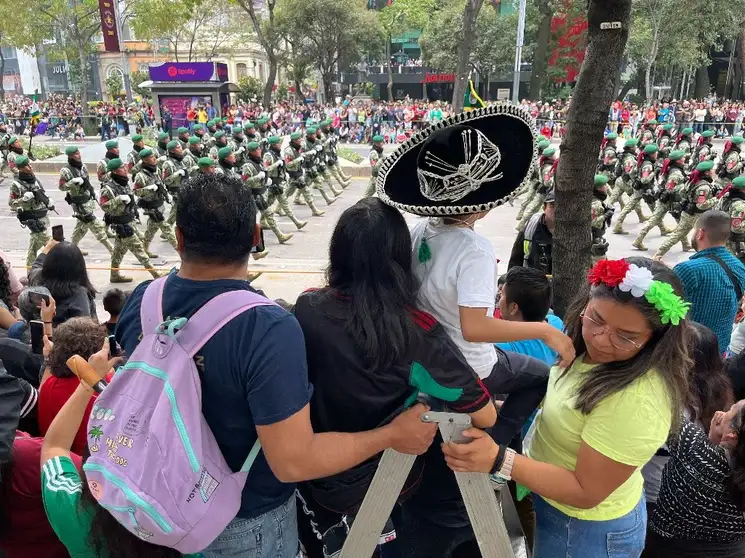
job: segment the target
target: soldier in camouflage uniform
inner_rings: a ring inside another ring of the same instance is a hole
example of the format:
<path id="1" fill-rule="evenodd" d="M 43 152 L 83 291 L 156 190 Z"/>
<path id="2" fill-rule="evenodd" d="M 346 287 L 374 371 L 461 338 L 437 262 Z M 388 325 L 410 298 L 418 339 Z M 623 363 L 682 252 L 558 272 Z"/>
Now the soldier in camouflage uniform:
<path id="1" fill-rule="evenodd" d="M 374 196 L 376 191 L 376 182 L 380 167 L 383 160 L 383 148 L 384 136 L 377 135 L 372 138 L 372 145 L 368 156 L 368 160 L 371 168 L 371 175 L 364 196 L 369 197 Z"/>
<path id="2" fill-rule="evenodd" d="M 731 231 L 727 246 L 730 250 L 741 262 L 745 263 L 745 176 L 738 176 L 732 180 L 731 187 L 722 198 L 720 201 L 720 209 L 729 214 Z"/>
<path id="3" fill-rule="evenodd" d="M 200 124 L 196 123 L 192 130 L 193 136 L 191 137 L 197 137 L 200 141 L 200 143 L 203 143 L 205 139 L 205 134 L 204 127 Z"/>
<path id="4" fill-rule="evenodd" d="M 327 170 L 326 159 L 327 155 L 325 143 L 325 137 L 317 127 L 316 129 L 315 142 L 311 142 L 311 138 L 306 137 L 306 145 L 313 143 L 317 153 L 316 160 L 316 168 L 320 181 L 331 190 L 335 197 L 339 197 L 343 192 L 344 187 L 342 183 L 342 189 L 336 189 L 332 183 L 331 176 Z"/>
<path id="5" fill-rule="evenodd" d="M 698 164 L 691 175 L 685 189 L 681 215 L 677 227 L 663 243 L 654 255 L 654 259 L 659 261 L 677 242 L 681 242 L 684 252 L 691 249 L 688 240 L 688 236 L 695 226 L 700 215 L 715 206 L 717 201 L 713 190 L 714 186 L 713 161 L 705 161 Z"/>
<path id="6" fill-rule="evenodd" d="M 8 158 L 9 145 L 8 145 L 11 135 L 8 131 L 5 123 L 0 123 L 0 182 L 8 176 L 5 170 L 8 166 L 7 158 Z"/>
<path id="7" fill-rule="evenodd" d="M 338 157 L 336 154 L 335 145 L 337 138 L 334 134 L 329 131 L 330 120 L 325 120 L 319 124 L 319 134 L 318 139 L 323 147 L 323 151 L 321 154 L 322 163 L 326 166 L 326 175 L 334 178 L 334 179 L 344 190 L 349 186 L 350 180 L 342 178 L 338 165 Z"/>
<path id="8" fill-rule="evenodd" d="M 236 167 L 236 158 L 231 146 L 222 147 L 218 152 L 218 163 L 215 169 L 216 173 L 225 175 L 229 177 L 241 179 L 241 175 Z"/>
<path id="9" fill-rule="evenodd" d="M 675 149 L 666 160 L 660 176 L 660 182 L 661 186 L 658 193 L 654 211 L 650 219 L 642 229 L 632 245 L 635 249 L 644 251 L 648 249 L 643 243 L 644 237 L 655 227 L 659 227 L 663 236 L 672 232 L 664 227 L 663 218 L 669 212 L 674 212 L 683 200 L 687 178 L 685 172 L 685 152 Z M 682 241 L 685 250 L 689 248 L 687 238 Z"/>
<path id="10" fill-rule="evenodd" d="M 605 232 L 613 214 L 613 209 L 605 205 L 608 194 L 607 184 L 609 179 L 605 174 L 600 173 L 595 175 L 594 182 L 593 196 L 591 206 L 591 219 L 592 241 L 591 250 L 592 258 L 594 263 L 601 259 L 605 259 L 608 248 L 608 243 L 604 237 Z"/>
<path id="11" fill-rule="evenodd" d="M 253 142 L 261 144 L 261 136 L 257 133 L 256 129 L 256 125 L 251 121 L 246 121 L 243 125 L 243 129 L 247 144 Z M 243 158 L 247 159 L 247 155 Z"/>
<path id="12" fill-rule="evenodd" d="M 202 139 L 205 150 L 208 154 L 215 143 L 214 136 L 218 131 L 216 125 L 215 120 L 211 120 L 207 122 L 207 131 Z"/>
<path id="13" fill-rule="evenodd" d="M 710 160 L 713 161 L 716 159 L 717 155 L 712 143 L 712 138 L 714 135 L 714 130 L 704 130 L 701 134 L 689 162 L 689 170 L 693 170 L 699 163 Z"/>
<path id="14" fill-rule="evenodd" d="M 613 230 L 613 234 L 629 234 L 623 228 L 623 223 L 626 217 L 644 201 L 651 207 L 655 204 L 654 192 L 655 181 L 656 175 L 655 171 L 658 148 L 656 144 L 649 144 L 637 155 L 636 167 L 631 175 L 633 192 L 630 200 L 622 210 L 618 218 L 616 225 Z M 649 219 L 645 217 L 645 222 Z"/>
<path id="15" fill-rule="evenodd" d="M 658 150 L 658 161 L 661 161 L 668 157 L 673 145 L 673 139 L 672 134 L 673 124 L 667 123 L 661 127 L 662 131 L 657 140 Z"/>
<path id="16" fill-rule="evenodd" d="M 239 169 L 244 165 L 246 156 L 245 154 L 247 143 L 242 127 L 237 126 L 233 129 L 232 138 L 228 145 L 231 147 L 236 158 L 236 163 Z"/>
<path id="17" fill-rule="evenodd" d="M 601 146 L 601 153 L 598 165 L 598 174 L 605 174 L 608 178 L 610 180 L 615 178 L 615 173 L 618 161 L 617 148 L 616 142 L 618 137 L 616 133 L 609 133 L 604 139 Z"/>
<path id="18" fill-rule="evenodd" d="M 212 138 L 211 145 L 208 156 L 212 158 L 216 161 L 218 160 L 218 154 L 219 150 L 223 148 L 228 146 L 228 142 L 224 131 L 217 131 Z"/>
<path id="19" fill-rule="evenodd" d="M 252 188 L 258 209 L 267 228 L 272 229 L 281 245 L 290 240 L 294 236 L 291 234 L 286 234 L 281 231 L 273 215 L 269 209 L 269 205 L 266 198 L 268 187 L 272 186 L 272 181 L 266 174 L 261 152 L 261 148 L 258 142 L 249 142 L 246 162 L 241 169 L 243 182 L 249 187 Z"/>
<path id="20" fill-rule="evenodd" d="M 10 209 L 15 213 L 22 226 L 29 229 L 30 239 L 27 255 L 26 265 L 31 266 L 35 259 L 39 250 L 48 242 L 50 238 L 47 232 L 50 224 L 47 216 L 48 212 L 54 210 L 54 206 L 46 194 L 43 187 L 35 176 L 28 157 L 24 155 L 15 157 L 15 166 L 17 173 L 10 185 L 9 198 Z"/>
<path id="21" fill-rule="evenodd" d="M 167 146 L 170 141 L 170 138 L 168 134 L 164 132 L 158 134 L 156 149 L 156 153 L 159 159 L 162 158 L 164 162 L 168 155 L 168 150 Z"/>
<path id="22" fill-rule="evenodd" d="M 135 176 L 133 187 L 138 207 L 143 210 L 148 219 L 143 239 L 143 247 L 150 257 L 158 257 L 149 251 L 149 247 L 156 232 L 160 230 L 163 238 L 173 246 L 174 250 L 178 249 L 172 225 L 167 222 L 163 213 L 165 203 L 173 203 L 158 174 L 156 154 L 150 149 L 146 148 L 141 152 L 142 160 L 142 170 Z"/>
<path id="23" fill-rule="evenodd" d="M 182 151 L 186 152 L 188 148 L 188 141 L 190 136 L 189 131 L 186 127 L 179 127 L 177 130 L 177 141 L 181 144 Z"/>
<path id="24" fill-rule="evenodd" d="M 639 141 L 641 147 L 644 148 L 648 144 L 655 142 L 655 131 L 658 124 L 657 120 L 653 119 L 649 119 L 645 124 L 640 130 Z"/>
<path id="25" fill-rule="evenodd" d="M 128 175 L 125 166 L 119 158 L 110 160 L 107 166 L 108 175 L 101 187 L 100 198 L 100 205 L 104 212 L 104 220 L 107 225 L 111 226 L 115 234 L 114 245 L 112 249 L 110 283 L 124 283 L 131 282 L 132 278 L 122 275 L 119 270 L 122 261 L 127 251 L 131 252 L 137 259 L 151 274 L 155 279 L 160 276 L 154 269 L 140 239 L 135 233 L 134 222 L 138 215 L 134 194 L 130 188 Z"/>
<path id="26" fill-rule="evenodd" d="M 526 180 L 525 187 L 525 197 L 524 197 L 516 217 L 517 221 L 522 221 L 526 210 L 533 203 L 537 189 L 540 183 L 540 169 L 537 164 L 533 169 L 530 175 Z M 547 139 L 539 140 L 537 145 L 538 153 L 542 153 L 546 149 L 550 147 L 550 143 Z"/>
<path id="27" fill-rule="evenodd" d="M 199 171 L 197 171 L 201 174 L 211 174 L 216 173 L 216 160 L 210 157 L 203 157 L 198 160 Z"/>
<path id="28" fill-rule="evenodd" d="M 290 141 L 287 147 L 282 151 L 289 179 L 289 185 L 285 195 L 288 200 L 293 194 L 302 195 L 305 202 L 312 211 L 312 216 L 322 216 L 325 212 L 317 208 L 314 203 L 313 193 L 308 190 L 304 172 L 303 161 L 305 156 L 301 151 L 301 146 L 302 132 L 293 132 L 290 136 Z"/>
<path id="29" fill-rule="evenodd" d="M 180 189 L 181 183 L 187 179 L 189 170 L 185 164 L 189 161 L 184 161 L 185 155 L 178 140 L 173 140 L 167 144 L 168 152 L 168 157 L 161 167 L 161 179 L 173 200 L 167 222 L 172 225 L 176 223 L 176 203 Z"/>
<path id="30" fill-rule="evenodd" d="M 299 230 L 307 225 L 307 221 L 300 221 L 294 214 L 290 207 L 285 194 L 285 190 L 287 186 L 287 173 L 285 167 L 285 163 L 281 153 L 281 137 L 277 136 L 269 136 L 267 140 L 268 147 L 263 155 L 264 169 L 272 183 L 269 187 L 266 199 L 270 208 L 276 201 L 283 215 L 289 218 Z"/>
<path id="31" fill-rule="evenodd" d="M 22 156 L 25 156 L 24 151 L 17 136 L 13 136 L 8 139 L 7 163 L 11 171 L 13 177 L 17 177 L 18 173 L 16 159 Z"/>
<path id="32" fill-rule="evenodd" d="M 90 182 L 87 169 L 82 162 L 79 150 L 76 146 L 69 146 L 65 150 L 68 160 L 67 164 L 60 169 L 59 188 L 62 192 L 66 192 L 65 200 L 73 210 L 73 215 L 76 219 L 76 223 L 71 240 L 73 244 L 78 245 L 89 229 L 98 241 L 111 253 L 112 247 L 108 240 L 106 228 L 102 222 L 97 219 L 94 212 L 98 205 L 96 199 L 96 193 Z M 86 251 L 81 251 L 84 255 L 88 255 Z"/>
<path id="33" fill-rule="evenodd" d="M 676 141 L 673 149 L 676 150 L 681 151 L 686 155 L 684 155 L 686 162 L 690 156 L 692 149 L 692 144 L 693 128 L 685 128 L 681 130 L 681 131 Z"/>
<path id="34" fill-rule="evenodd" d="M 316 128 L 308 127 L 305 133 L 305 140 L 302 145 L 302 152 L 304 155 L 303 164 L 305 168 L 307 180 L 314 190 L 318 190 L 328 205 L 332 205 L 336 198 L 331 198 L 326 192 L 318 172 L 318 162 L 322 148 L 316 141 Z M 303 205 L 305 201 L 300 201 L 298 192 L 295 197 L 295 203 Z"/>
<path id="35" fill-rule="evenodd" d="M 199 171 L 198 162 L 202 155 L 203 147 L 200 138 L 196 136 L 189 137 L 188 145 L 189 147 L 184 156 L 183 163 L 187 170 L 188 178 L 193 176 Z"/>
<path id="36" fill-rule="evenodd" d="M 716 173 L 722 183 L 726 184 L 732 182 L 735 178 L 741 174 L 743 167 L 743 163 L 741 159 L 741 147 L 743 140 L 743 136 L 732 136 L 725 145 Z"/>
<path id="37" fill-rule="evenodd" d="M 142 135 L 137 134 L 132 136 L 133 148 L 131 152 L 127 156 L 127 169 L 132 178 L 133 178 L 140 169 L 140 152 L 145 148 L 144 139 Z"/>
<path id="38" fill-rule="evenodd" d="M 625 143 L 614 174 L 615 180 L 615 184 L 611 193 L 606 203 L 607 207 L 613 208 L 617 201 L 623 211 L 625 204 L 623 197 L 624 194 L 633 197 L 633 179 L 636 169 L 638 153 L 637 150 L 638 140 L 634 139 L 629 139 Z M 641 207 L 640 200 L 638 200 L 635 209 L 640 223 L 646 222 L 649 218 L 644 216 Z M 616 234 L 623 234 L 622 224 L 620 221 L 616 227 L 620 232 L 613 231 Z"/>
<path id="39" fill-rule="evenodd" d="M 100 184 L 107 178 L 108 170 L 107 172 L 108 161 L 119 158 L 119 148 L 117 140 L 108 140 L 105 144 L 106 152 L 104 158 L 97 163 L 97 177 Z"/>
<path id="40" fill-rule="evenodd" d="M 523 231 L 530 217 L 542 209 L 546 193 L 554 187 L 555 174 L 558 163 L 558 157 L 556 157 L 556 149 L 551 146 L 543 150 L 542 155 L 539 159 L 538 164 L 540 171 L 540 180 L 535 193 L 531 202 L 523 213 L 523 217 L 519 222 L 517 228 L 518 232 Z"/>

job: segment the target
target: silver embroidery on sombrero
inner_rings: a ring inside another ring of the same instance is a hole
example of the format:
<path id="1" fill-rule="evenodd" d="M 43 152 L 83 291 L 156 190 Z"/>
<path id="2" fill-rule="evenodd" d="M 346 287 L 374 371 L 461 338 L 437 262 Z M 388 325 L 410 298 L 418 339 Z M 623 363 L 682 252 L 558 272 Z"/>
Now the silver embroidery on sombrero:
<path id="1" fill-rule="evenodd" d="M 462 137 L 465 162 L 458 165 L 454 165 L 429 152 L 425 154 L 424 163 L 434 170 L 448 174 L 441 174 L 421 169 L 417 170 L 420 189 L 423 196 L 432 201 L 458 201 L 473 192 L 479 189 L 483 183 L 501 179 L 504 173 L 497 172 L 502 157 L 499 148 L 480 131 L 475 129 L 462 130 Z M 474 152 L 472 142 L 474 133 L 477 139 Z"/>

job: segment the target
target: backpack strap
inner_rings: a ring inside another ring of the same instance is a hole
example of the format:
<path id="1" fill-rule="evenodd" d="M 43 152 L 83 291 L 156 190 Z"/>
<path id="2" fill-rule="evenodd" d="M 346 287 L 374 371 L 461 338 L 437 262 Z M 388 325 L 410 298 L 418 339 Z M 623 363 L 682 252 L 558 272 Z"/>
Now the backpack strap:
<path id="1" fill-rule="evenodd" d="M 156 329 L 163 321 L 162 309 L 164 304 L 162 302 L 164 289 L 167 278 L 167 276 L 152 281 L 147 287 L 141 301 L 140 310 L 141 328 L 144 336 L 155 333 Z"/>
<path id="2" fill-rule="evenodd" d="M 176 338 L 180 345 L 192 358 L 212 336 L 235 317 L 255 307 L 274 305 L 272 301 L 256 293 L 246 290 L 234 290 L 214 297 L 195 313 L 177 333 Z"/>

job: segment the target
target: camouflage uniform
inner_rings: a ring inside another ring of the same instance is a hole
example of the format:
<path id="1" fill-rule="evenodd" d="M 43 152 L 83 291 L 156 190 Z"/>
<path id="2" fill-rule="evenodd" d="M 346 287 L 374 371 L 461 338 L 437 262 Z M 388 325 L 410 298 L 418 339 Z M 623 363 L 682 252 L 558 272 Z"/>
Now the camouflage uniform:
<path id="1" fill-rule="evenodd" d="M 743 138 L 739 136 L 733 136 L 726 145 L 718 166 L 716 173 L 723 183 L 727 183 L 731 182 L 742 173 L 743 165 L 741 158 L 740 146 L 743 142 Z"/>
<path id="2" fill-rule="evenodd" d="M 231 146 L 236 158 L 236 165 L 239 169 L 245 164 L 246 158 L 246 153 L 245 153 L 248 142 L 245 138 L 239 138 L 234 135 L 227 144 Z"/>
<path id="3" fill-rule="evenodd" d="M 686 128 L 681 131 L 681 134 L 676 143 L 674 148 L 675 150 L 684 151 L 686 162 L 692 152 L 691 135 L 693 132 L 692 128 Z"/>
<path id="4" fill-rule="evenodd" d="M 279 143 L 270 144 L 263 156 L 265 171 L 272 183 L 268 188 L 268 192 L 266 198 L 267 204 L 271 207 L 276 200 L 283 215 L 289 218 L 299 230 L 307 225 L 307 221 L 300 221 L 295 215 L 290 207 L 285 194 L 285 190 L 287 182 L 287 176 L 284 160 L 279 150 Z M 272 145 L 276 145 L 276 150 Z M 273 139 L 274 142 L 278 141 Z"/>
<path id="5" fill-rule="evenodd" d="M 148 254 L 150 245 L 156 232 L 161 231 L 166 240 L 177 250 L 177 244 L 172 225 L 167 222 L 163 214 L 165 203 L 170 201 L 166 190 L 156 171 L 143 167 L 135 177 L 133 186 L 134 194 L 138 199 L 137 206 L 142 209 L 147 216 L 148 220 L 143 240 L 143 247 Z"/>
<path id="6" fill-rule="evenodd" d="M 181 183 L 187 179 L 189 170 L 186 165 L 188 161 L 185 156 L 181 161 L 169 155 L 168 159 L 162 164 L 161 171 L 161 179 L 172 198 L 171 208 L 166 221 L 171 225 L 175 224 L 176 220 L 176 201 L 180 189 Z"/>
<path id="7" fill-rule="evenodd" d="M 715 133 L 711 130 L 703 132 L 698 141 L 698 143 L 694 150 L 690 159 L 690 165 L 689 170 L 693 170 L 699 163 L 710 160 L 713 161 L 717 159 L 717 154 L 711 142 L 711 138 Z"/>
<path id="8" fill-rule="evenodd" d="M 609 134 L 606 139 L 606 144 L 602 152 L 598 167 L 598 172 L 607 176 L 609 181 L 615 179 L 615 173 L 618 162 L 618 158 L 616 144 L 617 134 Z"/>
<path id="9" fill-rule="evenodd" d="M 672 126 L 671 124 L 667 124 L 663 126 L 663 131 L 661 136 L 660 136 L 657 141 L 659 157 L 658 155 L 658 161 L 664 160 L 664 158 L 667 158 L 672 148 L 673 144 L 673 139 L 671 135 Z"/>
<path id="10" fill-rule="evenodd" d="M 295 193 L 302 196 L 306 203 L 312 211 L 312 216 L 322 216 L 325 212 L 317 208 L 314 203 L 314 199 L 312 193 L 308 190 L 303 165 L 304 156 L 301 152 L 300 147 L 296 144 L 292 138 L 298 136 L 291 136 L 291 141 L 282 151 L 282 155 L 284 159 L 289 179 L 289 185 L 285 195 L 288 200 Z"/>
<path id="11" fill-rule="evenodd" d="M 614 173 L 615 180 L 613 189 L 606 203 L 612 209 L 617 201 L 623 211 L 626 204 L 622 196 L 626 194 L 633 200 L 634 189 L 633 188 L 633 177 L 636 169 L 637 159 L 637 155 L 634 148 L 630 150 L 630 146 L 625 146 Z M 646 222 L 648 218 L 643 215 L 642 209 L 640 203 L 642 198 L 638 198 L 633 209 L 636 213 L 640 223 Z M 613 232 L 616 234 L 623 234 L 622 221 L 619 220 Z"/>
<path id="12" fill-rule="evenodd" d="M 10 184 L 9 197 L 9 205 L 23 226 L 29 229 L 30 239 L 27 254 L 26 266 L 31 266 L 35 259 L 39 250 L 48 242 L 50 238 L 47 232 L 50 225 L 47 213 L 54 208 L 46 194 L 43 187 L 33 174 L 19 173 Z M 24 156 L 18 157 L 19 165 L 24 166 L 28 164 L 28 158 Z"/>
<path id="13" fill-rule="evenodd" d="M 210 145 L 207 156 L 211 157 L 216 161 L 218 161 L 218 153 L 221 148 L 228 146 L 228 142 L 224 135 L 221 131 L 219 137 L 215 138 L 214 136 L 211 138 Z"/>
<path id="14" fill-rule="evenodd" d="M 330 143 L 331 162 L 329 163 L 329 167 L 332 167 L 332 172 L 337 172 L 341 180 L 345 182 L 348 186 L 352 177 L 345 174 L 338 162 L 337 146 L 339 139 L 337 132 L 333 126 L 331 126 L 329 122 L 329 127 L 328 134 L 332 141 Z"/>
<path id="15" fill-rule="evenodd" d="M 530 176 L 526 181 L 521 188 L 525 187 L 525 195 L 520 208 L 516 217 L 517 221 L 522 221 L 526 210 L 532 203 L 536 194 L 536 191 L 541 181 L 540 167 L 535 166 Z M 538 141 L 538 152 L 542 153 L 546 148 L 550 147 L 550 142 L 545 139 Z"/>
<path id="16" fill-rule="evenodd" d="M 9 141 L 12 136 L 7 131 L 5 125 L 0 125 L 0 180 L 8 176 L 5 171 L 8 167 Z"/>
<path id="17" fill-rule="evenodd" d="M 320 155 L 321 162 L 325 169 L 325 174 L 327 178 L 327 183 L 331 184 L 329 177 L 333 177 L 336 182 L 344 189 L 348 188 L 349 181 L 342 178 L 338 170 L 338 159 L 333 148 L 333 143 L 337 140 L 333 134 L 329 134 L 327 130 L 320 129 L 318 140 L 324 149 Z M 329 123 L 325 122 L 326 126 Z"/>
<path id="18" fill-rule="evenodd" d="M 741 262 L 745 263 L 745 176 L 739 176 L 732 181 L 730 190 L 724 195 L 720 201 L 720 209 L 728 213 L 730 217 L 730 235 L 727 246 L 732 252 Z"/>
<path id="19" fill-rule="evenodd" d="M 308 132 L 316 129 L 310 128 L 306 130 L 306 138 L 303 143 L 301 151 L 305 156 L 303 160 L 303 164 L 305 168 L 307 180 L 314 190 L 318 190 L 328 205 L 332 204 L 336 200 L 328 195 L 324 189 L 318 170 L 318 161 L 322 147 L 316 142 L 309 141 L 308 137 Z M 299 204 L 298 195 L 296 195 L 295 202 Z"/>
<path id="20" fill-rule="evenodd" d="M 326 162 L 325 147 L 323 143 L 323 138 L 324 136 L 317 131 L 316 140 L 312 141 L 306 136 L 304 151 L 309 151 L 312 147 L 317 152 L 314 158 L 315 170 L 317 177 L 318 183 L 327 186 L 336 198 L 342 194 L 343 190 L 337 190 L 331 182 L 331 178 L 326 168 Z"/>
<path id="21" fill-rule="evenodd" d="M 604 235 L 613 213 L 613 209 L 605 205 L 604 201 L 607 199 L 607 189 L 608 177 L 604 174 L 600 173 L 594 178 L 595 184 L 591 206 L 591 224 L 592 238 L 591 253 L 594 262 L 605 258 L 608 248 L 608 242 L 605 240 Z"/>
<path id="22" fill-rule="evenodd" d="M 647 145 L 655 142 L 655 131 L 657 124 L 657 120 L 650 120 L 641 128 L 639 136 L 639 141 L 640 147 L 644 148 Z"/>
<path id="23" fill-rule="evenodd" d="M 623 228 L 623 223 L 628 214 L 639 207 L 643 200 L 651 207 L 655 204 L 654 199 L 653 192 L 655 176 L 655 161 L 645 156 L 641 163 L 633 172 L 630 176 L 632 183 L 632 188 L 633 192 L 630 200 L 622 210 L 613 231 L 614 234 L 629 234 Z M 659 224 L 662 235 L 667 234 L 663 224 Z M 644 221 L 649 222 L 649 218 L 645 217 Z"/>
<path id="24" fill-rule="evenodd" d="M 189 133 L 188 129 L 184 127 L 177 128 L 177 136 L 176 140 L 180 143 L 183 151 L 186 152 L 188 148 Z"/>
<path id="25" fill-rule="evenodd" d="M 134 194 L 128 184 L 120 184 L 110 177 L 101 186 L 100 205 L 104 211 L 104 221 L 111 226 L 116 235 L 112 252 L 110 282 L 114 283 L 129 282 L 133 279 L 120 274 L 119 268 L 126 253 L 130 251 L 135 257 L 151 274 L 155 278 L 160 277 L 152 265 L 139 237 L 135 234 L 134 222 L 137 217 L 137 212 Z"/>
<path id="26" fill-rule="evenodd" d="M 25 155 L 22 149 L 19 151 L 8 151 L 7 160 L 8 167 L 10 168 L 13 177 L 18 177 L 18 171 L 16 163 L 16 159 Z"/>
<path id="27" fill-rule="evenodd" d="M 262 160 L 257 160 L 247 155 L 246 162 L 241 169 L 243 182 L 252 189 L 256 202 L 257 208 L 260 212 L 263 220 L 268 228 L 272 230 L 281 244 L 283 244 L 292 238 L 293 234 L 286 234 L 281 231 L 273 215 L 269 210 L 269 205 L 266 199 L 267 187 L 271 185 L 271 179 L 268 179 L 264 170 L 264 165 Z"/>
<path id="28" fill-rule="evenodd" d="M 132 178 L 140 171 L 141 167 L 141 159 L 138 150 L 134 149 L 127 155 L 127 169 Z"/>
<path id="29" fill-rule="evenodd" d="M 532 200 L 524 212 L 522 218 L 519 222 L 517 228 L 518 232 L 524 230 L 530 217 L 542 209 L 546 193 L 554 188 L 555 172 L 558 159 L 555 158 L 555 149 L 551 147 L 544 149 L 542 157 L 539 160 L 540 175 L 539 182 Z"/>
<path id="30" fill-rule="evenodd" d="M 371 167 L 371 176 L 365 193 L 365 197 L 370 197 L 376 194 L 376 182 L 378 173 L 383 160 L 382 153 L 382 145 L 379 151 L 374 145 L 370 150 L 368 157 L 369 163 Z M 378 139 L 383 140 L 379 136 L 372 139 L 374 140 Z"/>
<path id="31" fill-rule="evenodd" d="M 59 189 L 66 193 L 65 200 L 72 208 L 76 223 L 71 240 L 77 246 L 89 230 L 99 242 L 111 253 L 113 248 L 109 242 L 104 224 L 96 218 L 95 211 L 98 206 L 95 191 L 90 182 L 87 168 L 83 164 L 79 169 L 68 164 L 60 169 Z"/>
<path id="32" fill-rule="evenodd" d="M 189 178 L 194 176 L 198 173 L 199 169 L 198 162 L 202 155 L 202 151 L 201 147 L 198 153 L 196 153 L 190 149 L 189 149 L 184 153 L 184 157 L 182 161 L 184 167 L 187 171 L 187 177 Z"/>

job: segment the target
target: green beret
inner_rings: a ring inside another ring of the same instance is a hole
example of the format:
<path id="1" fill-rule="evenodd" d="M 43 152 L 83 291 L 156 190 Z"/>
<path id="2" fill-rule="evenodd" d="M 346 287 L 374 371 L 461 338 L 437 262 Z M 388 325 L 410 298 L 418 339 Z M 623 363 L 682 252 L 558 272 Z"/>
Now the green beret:
<path id="1" fill-rule="evenodd" d="M 18 137 L 16 136 L 11 136 L 8 141 L 8 144 L 11 145 L 18 141 Z"/>
<path id="2" fill-rule="evenodd" d="M 260 149 L 260 144 L 257 142 L 252 142 L 254 141 L 247 143 L 247 151 L 254 151 Z"/>
<path id="3" fill-rule="evenodd" d="M 638 139 L 634 138 L 625 140 L 624 147 L 636 147 L 638 144 Z"/>
<path id="4" fill-rule="evenodd" d="M 607 140 L 616 140 L 618 137 L 617 133 L 609 133 L 606 137 Z"/>
<path id="5" fill-rule="evenodd" d="M 710 161 L 704 161 L 700 163 L 696 166 L 696 170 L 700 172 L 706 172 L 712 170 L 714 166 L 714 162 L 709 160 Z"/>
<path id="6" fill-rule="evenodd" d="M 268 144 L 273 145 L 279 144 L 281 141 L 281 137 L 279 136 L 273 135 L 275 136 L 269 136 L 267 139 Z"/>
<path id="7" fill-rule="evenodd" d="M 739 145 L 743 143 L 743 137 L 741 136 L 735 135 L 737 136 L 732 136 L 730 139 L 731 143 L 735 145 Z"/>
<path id="8" fill-rule="evenodd" d="M 541 152 L 547 148 L 550 147 L 550 141 L 546 140 L 543 140 L 538 143 L 537 147 L 540 152 Z"/>
<path id="9" fill-rule="evenodd" d="M 124 165 L 123 164 L 122 160 L 118 158 L 115 158 L 108 161 L 107 166 L 107 172 L 111 172 L 120 168 Z"/>
<path id="10" fill-rule="evenodd" d="M 732 186 L 737 189 L 745 189 L 745 176 L 737 176 L 732 182 Z"/>
<path id="11" fill-rule="evenodd" d="M 254 123 L 250 121 L 246 121 L 243 125 L 243 129 L 246 130 L 246 129 L 255 128 L 255 124 Z"/>
<path id="12" fill-rule="evenodd" d="M 235 127 L 232 129 L 232 133 L 235 137 L 236 136 L 243 133 L 243 129 L 242 129 L 239 127 Z"/>
<path id="13" fill-rule="evenodd" d="M 110 140 L 105 143 L 105 148 L 107 149 L 118 148 L 118 141 L 116 140 Z"/>
<path id="14" fill-rule="evenodd" d="M 14 163 L 17 168 L 22 168 L 28 165 L 29 164 L 29 160 L 28 156 L 24 155 L 19 155 L 21 156 L 16 157 Z"/>
<path id="15" fill-rule="evenodd" d="M 372 138 L 372 142 L 375 143 L 380 143 L 384 142 L 384 137 L 380 135 L 376 135 Z"/>
<path id="16" fill-rule="evenodd" d="M 219 139 L 225 137 L 225 132 L 223 131 L 218 131 L 212 136 L 216 139 Z"/>
<path id="17" fill-rule="evenodd" d="M 659 122 L 655 119 L 651 119 L 646 122 L 647 125 L 657 125 L 658 123 Z"/>
<path id="18" fill-rule="evenodd" d="M 229 146 L 221 147 L 218 151 L 218 159 L 221 160 L 233 153 L 233 149 Z"/>
<path id="19" fill-rule="evenodd" d="M 143 159 L 150 156 L 154 155 L 153 149 L 149 148 L 143 148 L 139 153 L 140 157 Z"/>
<path id="20" fill-rule="evenodd" d="M 712 130 L 706 130 L 701 133 L 701 136 L 706 138 L 710 138 L 714 136 L 714 131 Z"/>
<path id="21" fill-rule="evenodd" d="M 540 134 L 536 137 L 536 142 L 539 143 L 545 141 L 547 141 L 547 139 L 544 135 Z"/>
<path id="22" fill-rule="evenodd" d="M 665 131 L 669 131 L 672 130 L 673 126 L 673 124 L 667 123 L 668 124 L 664 124 L 662 128 L 664 132 Z"/>
<path id="23" fill-rule="evenodd" d="M 681 134 L 684 136 L 687 136 L 693 134 L 693 128 L 688 127 L 681 130 Z"/>
<path id="24" fill-rule="evenodd" d="M 684 158 L 685 156 L 685 152 L 681 150 L 674 150 L 672 151 L 671 151 L 668 157 L 670 161 L 676 161 Z"/>
<path id="25" fill-rule="evenodd" d="M 257 120 L 257 124 L 260 126 L 267 124 L 269 118 L 263 117 Z"/>
<path id="26" fill-rule="evenodd" d="M 290 134 L 290 139 L 291 141 L 295 141 L 301 139 L 302 137 L 302 133 L 300 132 L 294 132 Z"/>
<path id="27" fill-rule="evenodd" d="M 160 142 L 169 139 L 169 137 L 168 133 L 164 132 L 161 132 L 158 136 L 158 141 Z"/>
<path id="28" fill-rule="evenodd" d="M 543 150 L 542 155 L 546 157 L 550 157 L 554 155 L 556 153 L 556 149 L 552 147 L 548 147 Z"/>
<path id="29" fill-rule="evenodd" d="M 180 144 L 178 140 L 171 140 L 167 145 L 167 150 L 169 150 L 169 151 L 174 149 L 178 146 L 180 146 Z"/>
<path id="30" fill-rule="evenodd" d="M 594 185 L 597 186 L 601 186 L 606 185 L 608 181 L 608 177 L 604 174 L 596 174 L 594 177 Z"/>
<path id="31" fill-rule="evenodd" d="M 216 165 L 216 163 L 214 159 L 210 157 L 203 157 L 198 160 L 198 166 L 201 167 L 212 167 Z"/>
<path id="32" fill-rule="evenodd" d="M 189 133 L 189 132 L 188 128 L 184 127 L 179 127 L 177 130 L 177 134 L 181 135 L 179 134 Z"/>
<path id="33" fill-rule="evenodd" d="M 69 156 L 79 151 L 78 147 L 76 146 L 67 146 L 65 150 L 65 154 Z"/>
<path id="34" fill-rule="evenodd" d="M 657 153 L 659 147 L 655 144 L 649 144 L 644 147 L 644 153 L 646 154 L 650 154 Z"/>
<path id="35" fill-rule="evenodd" d="M 188 144 L 192 145 L 201 143 L 201 138 L 200 138 L 197 136 L 193 136 L 189 138 L 188 143 Z"/>
<path id="36" fill-rule="evenodd" d="M 136 134 L 131 137 L 132 142 L 136 142 L 143 141 L 144 137 L 145 136 L 138 134 Z"/>
<path id="37" fill-rule="evenodd" d="M 314 127 L 310 127 L 306 129 L 306 135 L 312 135 L 317 133 L 317 129 Z"/>

